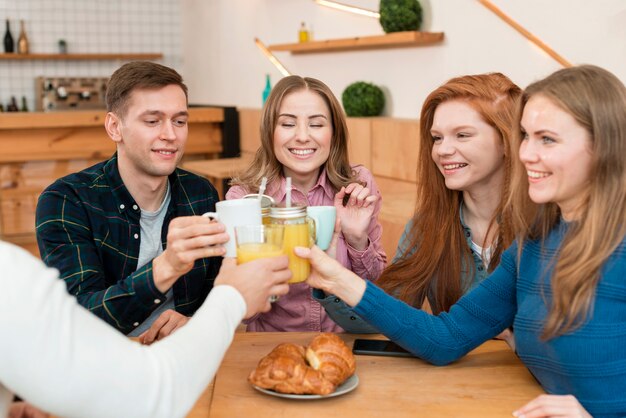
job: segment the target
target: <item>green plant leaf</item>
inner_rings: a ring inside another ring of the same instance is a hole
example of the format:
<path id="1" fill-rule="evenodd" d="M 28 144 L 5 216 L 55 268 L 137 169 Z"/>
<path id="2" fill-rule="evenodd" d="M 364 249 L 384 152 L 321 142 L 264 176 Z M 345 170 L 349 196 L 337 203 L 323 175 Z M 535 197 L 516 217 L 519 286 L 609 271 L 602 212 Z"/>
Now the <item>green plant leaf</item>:
<path id="1" fill-rule="evenodd" d="M 381 0 L 379 8 L 380 16 L 380 22 L 383 29 L 386 33 L 405 31 L 414 31 L 419 30 L 422 22 L 422 9 L 418 0 Z"/>
<path id="2" fill-rule="evenodd" d="M 381 89 L 374 84 L 362 81 L 358 81 L 349 85 L 342 93 L 342 103 L 347 116 L 354 117 L 378 116 L 381 114 L 385 104 L 385 98 Z"/>

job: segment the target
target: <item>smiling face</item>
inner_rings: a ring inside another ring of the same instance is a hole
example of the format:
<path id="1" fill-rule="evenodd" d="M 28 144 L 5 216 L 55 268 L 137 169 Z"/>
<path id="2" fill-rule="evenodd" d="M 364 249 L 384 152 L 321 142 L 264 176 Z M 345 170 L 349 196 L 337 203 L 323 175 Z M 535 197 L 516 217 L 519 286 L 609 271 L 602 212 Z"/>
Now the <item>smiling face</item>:
<path id="1" fill-rule="evenodd" d="M 329 108 L 323 98 L 318 94 L 310 90 L 299 90 L 287 94 L 283 99 L 279 108 L 277 121 L 273 137 L 273 148 L 277 159 L 283 166 L 283 174 L 287 177 L 292 177 L 293 184 L 304 192 L 308 191 L 317 181 L 320 167 L 326 163 L 330 153 L 331 141 L 333 134 L 332 121 Z"/>
<path id="2" fill-rule="evenodd" d="M 442 103 L 436 108 L 431 129 L 431 134 L 433 139 L 432 158 L 439 170 L 444 176 L 446 187 L 452 190 L 465 191 L 476 193 L 495 189 L 500 190 L 503 174 L 504 151 L 500 137 L 497 131 L 483 120 L 480 114 L 467 102 L 459 100 L 450 100 Z"/>
<path id="3" fill-rule="evenodd" d="M 558 205 L 564 218 L 569 221 L 576 218 L 588 185 L 592 166 L 591 137 L 588 131 L 569 114 L 543 95 L 535 95 L 530 98 L 524 108 L 521 124 L 524 133 L 520 149 L 520 160 L 524 163 L 528 176 L 530 198 L 537 204 L 553 202 Z"/>
<path id="4" fill-rule="evenodd" d="M 182 157 L 188 134 L 188 116 L 186 96 L 181 88 L 176 85 L 169 85 L 163 88 L 153 89 L 136 89 L 131 94 L 125 115 L 121 118 L 111 114 L 106 117 L 113 121 L 112 130 L 106 124 L 110 135 L 117 144 L 118 157 L 121 171 L 133 178 L 160 177 L 166 177 L 172 173 Z"/>

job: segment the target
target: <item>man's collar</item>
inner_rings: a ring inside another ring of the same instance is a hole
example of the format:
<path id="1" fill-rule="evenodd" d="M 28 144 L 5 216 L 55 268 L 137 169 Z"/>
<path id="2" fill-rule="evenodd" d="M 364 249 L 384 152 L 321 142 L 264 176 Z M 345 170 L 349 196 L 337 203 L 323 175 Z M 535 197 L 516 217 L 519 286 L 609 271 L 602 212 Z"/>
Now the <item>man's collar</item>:
<path id="1" fill-rule="evenodd" d="M 139 213 L 139 208 L 135 200 L 130 193 L 124 183 L 119 172 L 118 157 L 116 152 L 109 161 L 104 165 L 103 169 L 104 173 L 108 180 L 109 185 L 119 213 L 121 213 L 127 210 L 132 210 Z M 174 197 L 179 187 L 178 168 L 168 176 L 171 196 Z"/>

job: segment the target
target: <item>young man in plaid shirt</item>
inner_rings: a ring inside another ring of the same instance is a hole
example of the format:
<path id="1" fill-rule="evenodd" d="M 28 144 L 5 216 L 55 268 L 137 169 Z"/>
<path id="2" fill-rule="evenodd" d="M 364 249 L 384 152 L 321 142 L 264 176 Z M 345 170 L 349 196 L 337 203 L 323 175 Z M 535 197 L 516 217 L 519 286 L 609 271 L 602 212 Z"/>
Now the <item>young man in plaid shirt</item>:
<path id="1" fill-rule="evenodd" d="M 76 296 L 80 304 L 125 334 L 136 336 L 146 343 L 165 337 L 184 324 L 202 303 L 212 288 L 228 238 L 223 225 L 201 216 L 205 212 L 214 211 L 218 196 L 214 187 L 205 179 L 177 168 L 183 154 L 188 133 L 187 88 L 178 73 L 170 68 L 152 62 L 133 62 L 124 65 L 113 74 L 108 84 L 106 96 L 107 110 L 105 125 L 108 135 L 116 144 L 117 152 L 112 158 L 79 172 L 61 178 L 46 189 L 39 198 L 36 216 L 37 238 L 42 259 L 49 266 L 57 268 L 70 293 Z"/>

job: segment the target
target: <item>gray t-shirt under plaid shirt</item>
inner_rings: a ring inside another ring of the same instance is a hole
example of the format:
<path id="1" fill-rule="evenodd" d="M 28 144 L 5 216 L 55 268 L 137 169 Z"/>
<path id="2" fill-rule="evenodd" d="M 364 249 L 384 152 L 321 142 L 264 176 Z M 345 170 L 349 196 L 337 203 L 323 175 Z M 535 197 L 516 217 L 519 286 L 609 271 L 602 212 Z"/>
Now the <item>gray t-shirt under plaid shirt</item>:
<path id="1" fill-rule="evenodd" d="M 141 209 L 140 226 L 140 246 L 138 264 L 138 269 L 145 265 L 163 252 L 163 247 L 161 239 L 161 235 L 162 227 L 166 212 L 171 199 L 170 187 L 168 181 L 165 197 L 161 205 L 156 211 L 152 212 Z M 133 337 L 137 337 L 149 328 L 152 324 L 164 311 L 175 308 L 173 293 L 171 287 L 166 293 L 166 300 L 156 309 L 151 314 L 147 319 L 127 335 Z"/>

